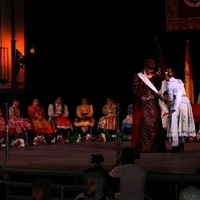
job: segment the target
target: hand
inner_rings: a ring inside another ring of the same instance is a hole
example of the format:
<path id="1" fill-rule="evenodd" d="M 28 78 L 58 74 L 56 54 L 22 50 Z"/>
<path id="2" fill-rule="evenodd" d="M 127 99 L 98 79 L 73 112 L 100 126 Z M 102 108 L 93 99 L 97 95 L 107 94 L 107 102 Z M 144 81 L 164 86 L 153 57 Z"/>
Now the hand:
<path id="1" fill-rule="evenodd" d="M 157 75 L 161 75 L 161 69 L 159 69 L 156 73 Z"/>
<path id="2" fill-rule="evenodd" d="M 118 164 L 121 164 L 123 161 L 121 154 L 115 162 Z"/>
<path id="3" fill-rule="evenodd" d="M 147 100 L 147 98 L 146 97 L 142 97 L 142 102 L 146 102 Z"/>
<path id="4" fill-rule="evenodd" d="M 169 115 L 168 114 L 168 113 L 164 113 L 163 116 Z"/>

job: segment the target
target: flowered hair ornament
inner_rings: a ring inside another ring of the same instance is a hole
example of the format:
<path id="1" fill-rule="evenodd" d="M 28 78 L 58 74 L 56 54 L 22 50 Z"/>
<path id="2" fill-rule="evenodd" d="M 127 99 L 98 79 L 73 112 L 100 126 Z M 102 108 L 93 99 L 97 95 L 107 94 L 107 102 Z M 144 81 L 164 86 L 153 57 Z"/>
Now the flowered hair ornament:
<path id="1" fill-rule="evenodd" d="M 167 68 L 165 71 L 165 76 L 171 77 L 170 78 L 174 76 L 174 73 L 172 69 L 171 68 Z"/>

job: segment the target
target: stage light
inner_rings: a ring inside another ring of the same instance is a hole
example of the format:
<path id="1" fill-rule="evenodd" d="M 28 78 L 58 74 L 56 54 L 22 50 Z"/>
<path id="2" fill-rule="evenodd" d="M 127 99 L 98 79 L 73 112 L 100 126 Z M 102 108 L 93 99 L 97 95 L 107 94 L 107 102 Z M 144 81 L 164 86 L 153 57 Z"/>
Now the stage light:
<path id="1" fill-rule="evenodd" d="M 30 53 L 33 54 L 35 54 L 35 48 L 33 47 L 30 48 Z"/>

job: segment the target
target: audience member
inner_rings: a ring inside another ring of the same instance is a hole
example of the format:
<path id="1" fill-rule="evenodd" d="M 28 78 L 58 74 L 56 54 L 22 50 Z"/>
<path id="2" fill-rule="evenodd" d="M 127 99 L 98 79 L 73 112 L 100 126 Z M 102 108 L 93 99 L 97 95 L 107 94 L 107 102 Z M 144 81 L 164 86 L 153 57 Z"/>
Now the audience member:
<path id="1" fill-rule="evenodd" d="M 111 167 L 108 171 L 109 175 L 112 177 L 116 177 L 120 178 L 120 183 L 119 192 L 116 192 L 114 196 L 115 200 L 144 200 L 145 194 L 144 194 L 146 178 L 146 171 L 141 167 L 135 164 L 136 153 L 134 149 L 130 147 L 126 147 L 122 150 L 121 154 L 115 163 Z"/>
<path id="2" fill-rule="evenodd" d="M 37 177 L 39 178 L 34 179 L 31 186 L 31 191 L 32 189 L 31 196 L 31 200 L 51 200 L 51 193 L 50 184 L 48 180 L 48 179 L 41 177 Z"/>
<path id="3" fill-rule="evenodd" d="M 90 171 L 85 175 L 83 183 L 83 192 L 79 194 L 76 198 L 76 200 L 109 200 L 104 194 L 103 188 L 104 190 L 104 184 L 103 177 L 99 172 L 95 171 Z"/>
<path id="4" fill-rule="evenodd" d="M 180 192 L 179 196 L 179 200 L 200 200 L 200 189 L 196 188 L 198 187 L 191 186 L 189 186 L 187 187 Z"/>

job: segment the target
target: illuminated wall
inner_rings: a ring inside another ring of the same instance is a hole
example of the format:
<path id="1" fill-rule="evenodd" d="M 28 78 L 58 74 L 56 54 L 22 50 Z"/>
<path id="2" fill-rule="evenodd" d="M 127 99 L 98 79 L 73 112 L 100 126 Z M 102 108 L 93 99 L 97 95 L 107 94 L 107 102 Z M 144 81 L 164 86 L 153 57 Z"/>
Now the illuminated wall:
<path id="1" fill-rule="evenodd" d="M 11 38 L 12 40 L 11 27 L 12 23 L 11 22 L 11 16 L 15 17 L 14 18 L 14 25 L 16 45 L 16 49 L 18 49 L 24 56 L 24 0 L 13 0 L 13 3 L 13 4 L 11 2 L 12 0 L 0 0 L 0 51 L 1 49 L 0 58 L 0 78 L 1 80 L 3 75 L 5 77 L 10 80 L 8 84 L 3 84 L 3 88 L 6 89 L 11 89 L 12 87 L 12 69 L 11 48 Z M 20 89 L 24 89 L 24 85 L 25 77 L 24 69 L 20 69 L 19 74 L 17 76 L 17 88 Z M 13 5 L 14 5 L 14 9 L 13 16 L 11 10 L 11 5 Z"/>

